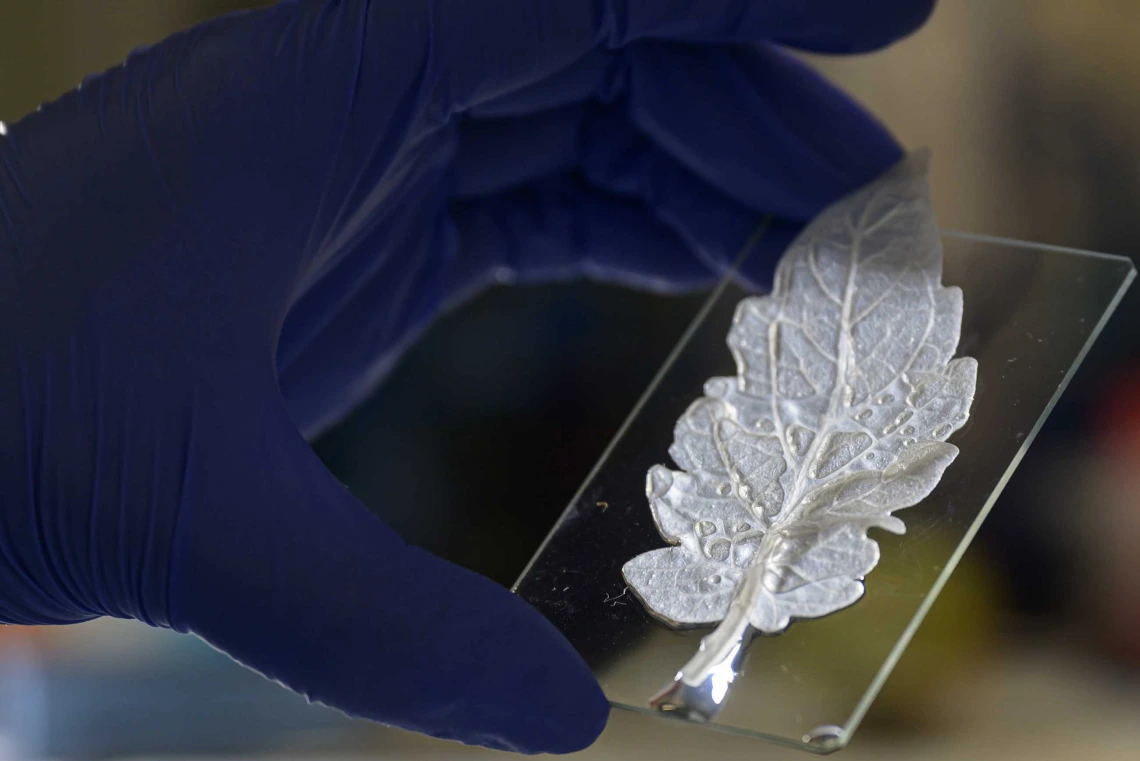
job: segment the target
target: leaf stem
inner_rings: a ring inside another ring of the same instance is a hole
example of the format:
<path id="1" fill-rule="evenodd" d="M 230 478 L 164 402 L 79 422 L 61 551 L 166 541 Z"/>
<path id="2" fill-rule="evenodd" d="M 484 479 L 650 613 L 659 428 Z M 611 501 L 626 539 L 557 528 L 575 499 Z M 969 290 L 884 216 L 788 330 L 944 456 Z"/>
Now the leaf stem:
<path id="1" fill-rule="evenodd" d="M 658 711 L 678 714 L 691 720 L 710 721 L 715 717 L 727 696 L 730 685 L 740 672 L 753 629 L 750 622 L 750 609 L 759 592 L 767 557 L 777 542 L 768 533 L 748 568 L 725 616 L 715 629 L 702 639 L 698 651 L 678 671 L 674 680 L 651 699 L 650 705 Z"/>
<path id="2" fill-rule="evenodd" d="M 673 683 L 667 686 L 650 700 L 650 705 L 658 711 L 678 714 L 690 720 L 709 721 L 715 717 L 728 693 L 729 686 L 739 673 L 752 630 L 747 609 L 736 596 L 726 616 L 713 632 L 702 639 L 698 651 L 678 672 Z"/>

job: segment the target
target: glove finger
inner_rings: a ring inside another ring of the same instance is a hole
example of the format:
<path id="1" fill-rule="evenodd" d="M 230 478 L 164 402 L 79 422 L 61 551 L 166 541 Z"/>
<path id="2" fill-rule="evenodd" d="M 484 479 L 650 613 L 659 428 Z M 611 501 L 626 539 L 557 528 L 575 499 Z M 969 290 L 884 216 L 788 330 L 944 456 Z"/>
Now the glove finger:
<path id="1" fill-rule="evenodd" d="M 198 635 L 237 660 L 313 700 L 360 717 L 463 742 L 529 753 L 575 751 L 593 742 L 605 723 L 609 705 L 584 662 L 550 623 L 509 591 L 478 575 L 405 544 L 334 479 L 290 423 L 271 383 L 272 398 L 234 398 L 212 410 L 200 409 L 185 478 L 187 496 L 180 512 L 170 584 L 170 613 L 174 628 Z"/>
<path id="2" fill-rule="evenodd" d="M 901 158 L 902 150 L 875 119 L 808 67 L 774 47 L 726 50 L 665 43 L 647 43 L 632 48 L 620 61 L 627 71 L 628 93 L 622 100 L 637 128 L 708 183 L 741 205 L 805 222 L 822 207 L 869 181 Z M 533 180 L 569 166 L 580 139 L 581 108 L 571 105 L 514 118 L 471 119 L 461 126 L 455 173 L 457 195 L 490 193 Z"/>
<path id="3" fill-rule="evenodd" d="M 837 2 L 808 4 L 792 2 L 755 4 L 755 10 L 770 14 L 772 34 L 767 38 L 760 34 L 733 41 L 757 44 L 769 41 L 822 53 L 859 53 L 882 47 L 912 32 L 923 24 L 933 9 L 933 0 L 912 1 L 904 0 L 886 5 L 880 3 L 871 12 L 863 3 Z M 609 49 L 592 50 L 566 66 L 536 81 L 473 104 L 468 111 L 470 115 L 482 118 L 509 117 L 546 110 L 593 98 L 608 100 L 621 86 L 621 67 L 614 65 L 617 58 L 636 48 L 636 43 L 619 53 Z"/>
<path id="4" fill-rule="evenodd" d="M 651 209 L 656 217 L 678 235 L 713 271 L 722 272 L 738 258 L 742 248 L 762 223 L 767 213 L 765 208 L 753 209 L 717 190 L 657 146 L 631 124 L 619 107 L 597 105 L 583 121 L 580 140 L 580 170 L 589 183 L 609 193 L 639 200 Z M 739 275 L 746 287 L 755 290 L 769 288 L 777 259 L 802 226 L 782 219 L 775 219 L 767 225 L 761 245 L 744 260 Z"/>
<path id="5" fill-rule="evenodd" d="M 902 151 L 884 127 L 858 105 L 806 65 L 773 46 L 744 49 L 712 49 L 689 46 L 645 44 L 630 59 L 628 110 L 631 121 L 661 148 L 726 195 L 751 208 L 771 211 L 781 218 L 806 221 L 827 204 L 866 183 L 902 158 Z"/>
<path id="6" fill-rule="evenodd" d="M 881 47 L 914 30 L 925 21 L 933 6 L 933 0 L 889 0 L 870 7 L 847 0 L 765 0 L 759 3 L 736 0 L 664 0 L 660 2 L 622 2 L 612 0 L 590 3 L 571 0 L 542 4 L 541 8 L 520 0 L 475 3 L 456 1 L 433 4 L 434 16 L 422 21 L 430 27 L 431 64 L 437 68 L 428 75 L 440 74 L 440 86 L 433 90 L 444 95 L 446 110 L 462 110 L 552 76 L 596 48 L 617 48 L 638 40 L 651 39 L 706 43 L 747 44 L 770 40 L 824 52 L 858 52 Z M 379 29 L 407 27 L 406 11 L 400 5 L 380 4 L 374 26 Z M 497 20 L 494 38 L 471 32 L 486 27 L 488 19 Z"/>
<path id="7" fill-rule="evenodd" d="M 601 221 L 608 236 L 620 235 L 634 219 L 637 232 L 627 243 L 643 246 L 660 234 L 657 222 L 663 222 L 677 232 L 689 249 L 680 258 L 687 262 L 696 251 L 710 270 L 722 268 L 735 257 L 744 242 L 760 224 L 762 210 L 752 210 L 719 192 L 655 146 L 632 126 L 619 107 L 578 105 L 518 118 L 472 121 L 461 132 L 454 174 L 453 202 L 502 193 L 502 197 L 482 207 L 456 206 L 464 210 L 479 208 L 485 225 L 493 208 L 496 220 L 534 208 L 521 202 L 536 186 L 543 189 L 542 213 L 558 202 L 557 209 L 570 210 L 571 204 L 594 203 L 594 195 L 582 195 L 577 187 L 570 188 L 569 201 L 556 202 L 551 192 L 555 175 L 566 175 L 576 167 L 594 186 L 620 197 L 639 200 L 645 209 L 614 197 L 603 197 L 585 213 L 595 225 Z M 608 245 L 603 249 L 587 252 L 562 246 L 561 268 L 572 274 L 583 257 L 616 260 L 617 245 Z M 527 229 L 542 229 L 551 218 L 542 221 L 528 218 Z M 541 243 L 542 255 L 554 257 L 549 240 Z M 541 271 L 523 268 L 524 275 L 543 278 Z M 510 249 L 499 239 L 491 248 Z M 656 263 L 651 260 L 644 265 L 652 272 Z M 508 227 L 515 231 L 521 226 L 513 221 Z M 638 252 L 627 252 L 637 260 Z"/>
<path id="8" fill-rule="evenodd" d="M 459 196 L 488 195 L 549 178 L 575 165 L 589 182 L 603 191 L 642 202 L 660 221 L 673 230 L 710 271 L 721 271 L 738 256 L 741 246 L 754 233 L 768 209 L 750 207 L 713 187 L 656 145 L 632 125 L 620 106 L 580 105 L 510 119 L 472 120 L 462 128 L 456 158 L 454 195 Z M 775 258 L 751 256 L 744 269 L 748 284 L 754 287 L 769 286 Z M 789 241 L 797 226 L 781 221 L 769 233 Z M 771 205 L 787 205 L 806 200 L 773 198 L 765 200 Z M 770 246 L 765 249 L 775 255 L 780 249 Z"/>

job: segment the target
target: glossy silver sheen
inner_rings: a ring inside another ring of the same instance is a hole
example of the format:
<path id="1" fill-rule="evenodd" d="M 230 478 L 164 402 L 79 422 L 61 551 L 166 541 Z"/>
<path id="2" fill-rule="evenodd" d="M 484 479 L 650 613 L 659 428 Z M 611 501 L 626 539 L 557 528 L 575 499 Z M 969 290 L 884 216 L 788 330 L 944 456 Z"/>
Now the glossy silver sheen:
<path id="1" fill-rule="evenodd" d="M 821 617 L 851 605 L 863 595 L 863 579 L 879 561 L 879 546 L 866 532 L 874 527 L 901 534 L 906 526 L 893 512 L 917 504 L 931 492 L 959 451 L 945 440 L 965 423 L 974 395 L 977 365 L 973 358 L 953 359 L 961 329 L 962 293 L 941 285 L 943 252 L 929 197 L 926 152 L 913 154 L 875 182 L 824 210 L 789 247 L 778 267 L 772 294 L 740 302 L 727 340 L 738 367 L 737 376 L 713 378 L 677 423 L 670 455 L 679 471 L 657 464 L 648 473 L 646 491 L 656 525 L 670 546 L 638 555 L 623 566 L 625 580 L 650 612 L 672 626 L 718 625 L 668 687 L 651 701 L 656 708 L 708 720 L 724 701 L 753 632 L 780 633 L 793 619 Z"/>

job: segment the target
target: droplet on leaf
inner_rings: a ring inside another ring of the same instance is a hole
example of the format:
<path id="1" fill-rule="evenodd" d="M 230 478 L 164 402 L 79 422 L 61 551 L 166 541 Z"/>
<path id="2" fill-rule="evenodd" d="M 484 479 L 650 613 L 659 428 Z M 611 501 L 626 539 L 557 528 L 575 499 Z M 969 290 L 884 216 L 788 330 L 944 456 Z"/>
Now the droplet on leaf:
<path id="1" fill-rule="evenodd" d="M 888 435 L 896 430 L 905 423 L 913 416 L 913 411 L 905 410 L 898 414 L 892 423 L 887 426 L 883 429 L 883 434 Z"/>

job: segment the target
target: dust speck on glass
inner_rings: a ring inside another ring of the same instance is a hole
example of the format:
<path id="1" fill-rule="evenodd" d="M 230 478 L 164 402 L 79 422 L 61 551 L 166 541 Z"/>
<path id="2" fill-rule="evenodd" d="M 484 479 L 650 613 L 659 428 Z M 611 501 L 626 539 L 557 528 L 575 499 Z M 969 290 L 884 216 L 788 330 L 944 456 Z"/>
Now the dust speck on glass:
<path id="1" fill-rule="evenodd" d="M 649 701 L 653 707 L 699 720 L 711 720 L 725 700 L 754 633 L 781 633 L 793 620 L 824 616 L 855 603 L 864 593 L 863 579 L 879 562 L 879 545 L 866 532 L 874 527 L 902 535 L 906 526 L 894 512 L 917 504 L 932 491 L 959 451 L 945 440 L 965 424 L 975 392 L 977 362 L 970 357 L 953 359 L 960 338 L 963 302 L 961 289 L 942 286 L 942 247 L 929 196 L 926 152 L 914 153 L 880 179 L 823 211 L 783 254 L 771 295 L 746 298 L 738 305 L 728 339 L 738 375 L 713 378 L 678 421 L 669 453 L 678 470 L 655 464 L 647 474 L 646 492 L 656 527 L 671 546 L 639 554 L 621 568 L 629 587 L 653 615 L 672 627 L 717 625 L 667 687 Z"/>

